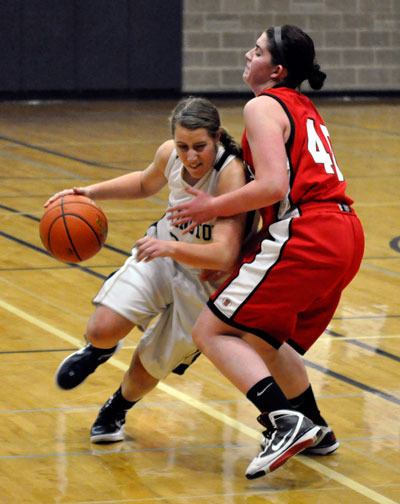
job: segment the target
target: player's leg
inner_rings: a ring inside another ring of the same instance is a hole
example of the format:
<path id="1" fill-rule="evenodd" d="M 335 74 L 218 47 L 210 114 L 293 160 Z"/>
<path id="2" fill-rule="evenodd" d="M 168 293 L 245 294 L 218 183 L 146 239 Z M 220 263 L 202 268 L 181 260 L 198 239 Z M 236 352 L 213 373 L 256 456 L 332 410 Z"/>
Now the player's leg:
<path id="1" fill-rule="evenodd" d="M 124 440 L 124 427 L 128 411 L 158 384 L 159 380 L 164 379 L 170 372 L 178 370 L 180 372 L 194 361 L 198 355 L 197 349 L 194 345 L 189 330 L 198 316 L 198 309 L 191 312 L 189 303 L 187 313 L 192 314 L 193 318 L 188 315 L 187 321 L 182 316 L 179 303 L 175 296 L 173 304 L 168 306 L 161 314 L 155 323 L 144 332 L 132 358 L 129 368 L 125 374 L 119 388 L 105 403 L 100 410 L 91 430 L 91 441 L 95 443 L 108 443 Z"/>
<path id="2" fill-rule="evenodd" d="M 298 352 L 302 354 L 312 345 L 325 330 L 332 318 L 340 299 L 342 288 L 339 284 L 330 291 L 309 309 L 302 312 L 298 319 L 294 334 L 290 342 L 293 347 L 285 344 L 284 348 L 289 360 L 289 365 L 295 366 L 297 360 L 297 367 L 303 366 L 306 373 L 303 358 Z M 320 412 L 311 384 L 306 387 L 302 387 L 289 391 L 288 397 L 294 409 L 304 414 L 308 417 L 317 425 L 321 428 L 321 434 L 314 444 L 301 452 L 306 455 L 328 455 L 334 452 L 340 446 L 332 429 Z M 279 376 L 284 387 L 286 376 Z"/>
<path id="3" fill-rule="evenodd" d="M 118 342 L 122 339 L 133 329 L 134 325 L 131 321 L 106 306 L 98 305 L 94 313 L 89 320 L 85 336 L 87 342 L 86 346 L 68 356 L 60 365 L 56 373 L 56 382 L 59 387 L 66 390 L 74 388 L 80 384 L 102 364 L 115 354 L 118 348 Z"/>
<path id="4" fill-rule="evenodd" d="M 288 344 L 284 343 L 277 349 L 269 345 L 265 345 L 260 337 L 252 343 L 257 351 L 265 363 L 271 374 L 279 385 L 286 397 L 290 398 L 295 397 L 302 393 L 309 385 L 309 379 L 301 356 L 293 349 Z"/>
<path id="5" fill-rule="evenodd" d="M 119 341 L 127 335 L 135 325 L 144 330 L 155 316 L 163 311 L 167 305 L 172 302 L 172 293 L 170 283 L 172 272 L 172 263 L 166 258 L 159 258 L 149 263 L 137 262 L 133 254 L 118 271 L 106 280 L 93 301 L 97 308 L 87 324 L 86 337 L 88 343 L 85 347 L 66 358 L 61 364 L 56 374 L 56 382 L 62 389 L 72 389 L 84 381 L 101 364 L 107 361 L 117 351 Z"/>
<path id="6" fill-rule="evenodd" d="M 309 381 L 303 359 L 293 348 L 284 343 L 280 348 L 276 358 L 264 352 L 262 355 L 272 375 L 283 391 L 288 399 L 293 409 L 303 414 L 312 420 L 321 430 L 321 436 L 316 440 L 315 444 L 305 449 L 301 454 L 320 455 L 327 455 L 332 453 L 339 447 L 339 443 L 336 438 L 334 433 L 321 414 L 311 385 Z M 264 431 L 261 444 L 264 449 L 268 441 L 268 431 Z"/>
<path id="7" fill-rule="evenodd" d="M 153 389 L 155 388 L 159 381 L 147 372 L 141 362 L 137 349 L 133 356 L 128 370 L 127 370 L 119 387 L 116 391 L 104 404 L 100 410 L 95 421 L 91 427 L 90 438 L 91 442 L 96 443 L 110 443 L 124 440 L 124 428 L 128 411 L 143 397 Z"/>
<path id="8" fill-rule="evenodd" d="M 277 383 L 273 378 L 261 355 L 265 353 L 277 354 L 279 349 L 271 348 L 266 350 L 270 345 L 257 336 L 250 334 L 244 334 L 239 330 L 219 320 L 207 307 L 199 317 L 193 332 L 193 338 L 198 347 L 214 364 L 260 411 L 259 421 L 268 431 L 268 441 L 265 447 L 258 456 L 253 459 L 246 471 L 246 476 L 250 479 L 256 478 L 276 469 L 292 456 L 314 443 L 321 430 L 309 419 L 301 413 L 295 411 Z"/>

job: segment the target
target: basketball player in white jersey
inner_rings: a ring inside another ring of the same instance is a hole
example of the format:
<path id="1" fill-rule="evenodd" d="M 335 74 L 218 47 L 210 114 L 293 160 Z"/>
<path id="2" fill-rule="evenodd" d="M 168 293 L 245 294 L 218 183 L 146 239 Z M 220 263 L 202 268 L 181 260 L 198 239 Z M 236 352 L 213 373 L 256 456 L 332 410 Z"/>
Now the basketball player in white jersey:
<path id="1" fill-rule="evenodd" d="M 128 410 L 172 371 L 181 374 L 200 355 L 191 337 L 191 330 L 200 312 L 217 285 L 216 279 L 232 269 L 238 260 L 245 232 L 245 216 L 216 219 L 200 224 L 188 234 L 182 233 L 187 226 L 176 227 L 166 216 L 150 227 L 145 237 L 137 242 L 125 264 L 105 282 L 93 301 L 97 308 L 88 323 L 85 336 L 88 343 L 84 348 L 68 356 L 60 365 L 56 375 L 56 382 L 61 389 L 72 389 L 81 383 L 116 352 L 120 341 L 136 326 L 144 332 L 120 387 L 103 405 L 91 430 L 91 441 L 95 443 L 121 441 L 124 437 L 125 416 Z M 156 193 L 168 184 L 170 192 L 168 206 L 172 207 L 191 198 L 185 189 L 193 187 L 215 196 L 240 188 L 246 183 L 245 171 L 240 157 L 240 148 L 221 126 L 218 111 L 207 99 L 190 97 L 179 102 L 171 116 L 172 139 L 165 142 L 159 147 L 152 162 L 145 170 L 84 187 L 63 190 L 50 198 L 45 206 L 61 196 L 69 194 L 81 194 L 96 200 L 113 199 L 144 198 Z M 211 275 L 203 270 L 215 270 Z M 151 321 L 157 316 L 156 322 L 150 326 Z"/>

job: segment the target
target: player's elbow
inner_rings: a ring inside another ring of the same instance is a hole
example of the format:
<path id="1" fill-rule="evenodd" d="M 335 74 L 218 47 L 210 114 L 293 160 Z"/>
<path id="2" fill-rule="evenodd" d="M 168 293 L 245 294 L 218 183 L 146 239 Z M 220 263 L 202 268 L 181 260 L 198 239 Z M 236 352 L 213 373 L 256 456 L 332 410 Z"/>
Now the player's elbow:
<path id="1" fill-rule="evenodd" d="M 280 200 L 284 199 L 288 193 L 290 188 L 288 180 L 285 178 L 281 183 L 278 188 L 278 190 L 280 194 Z"/>
<path id="2" fill-rule="evenodd" d="M 275 181 L 275 183 L 270 184 L 267 186 L 268 190 L 267 194 L 269 195 L 269 204 L 273 204 L 283 200 L 286 196 L 288 192 L 289 188 L 289 186 L 286 180 L 283 180 L 279 181 Z"/>
<path id="3" fill-rule="evenodd" d="M 281 177 L 283 178 L 273 181 L 275 182 L 270 185 L 270 193 L 272 194 L 275 201 L 282 201 L 285 197 L 287 194 L 289 190 L 289 182 L 287 178 L 285 177 Z"/>

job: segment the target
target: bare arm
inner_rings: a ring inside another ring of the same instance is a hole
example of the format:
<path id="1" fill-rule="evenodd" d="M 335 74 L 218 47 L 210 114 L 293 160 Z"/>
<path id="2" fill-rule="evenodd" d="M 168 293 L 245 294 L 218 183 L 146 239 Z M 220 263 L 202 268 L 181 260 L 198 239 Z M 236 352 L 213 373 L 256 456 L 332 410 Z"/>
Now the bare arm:
<path id="1" fill-rule="evenodd" d="M 176 225 L 192 220 L 194 225 L 217 216 L 228 216 L 269 206 L 283 199 L 288 190 L 287 159 L 285 148 L 285 142 L 288 136 L 290 127 L 288 119 L 282 108 L 274 99 L 265 96 L 251 99 L 246 105 L 244 111 L 245 126 L 249 143 L 252 153 L 255 172 L 255 180 L 236 190 L 216 197 L 212 197 L 194 189 L 187 190 L 196 197 L 188 203 L 184 203 L 169 210 L 172 214 L 172 219 Z"/>
<path id="2" fill-rule="evenodd" d="M 154 159 L 147 168 L 142 171 L 129 173 L 121 176 L 84 187 L 75 187 L 70 189 L 66 189 L 55 194 L 43 205 L 46 207 L 60 197 L 70 194 L 78 194 L 86 196 L 92 199 L 102 200 L 109 199 L 133 199 L 144 198 L 156 193 L 164 186 L 166 185 L 167 181 L 164 175 L 164 170 L 174 146 L 173 141 L 169 140 L 161 145 L 157 150 Z"/>
<path id="3" fill-rule="evenodd" d="M 176 241 L 167 241 L 146 237 L 139 240 L 136 244 L 139 260 L 150 260 L 156 257 L 168 256 L 179 262 L 193 267 L 217 270 L 230 271 L 238 260 L 244 233 L 245 214 L 230 217 L 217 219 L 213 231 L 213 241 L 208 244 L 194 244 Z M 222 172 L 219 180 L 218 193 L 224 194 L 242 187 L 245 183 L 245 177 L 242 163 L 235 159 Z"/>

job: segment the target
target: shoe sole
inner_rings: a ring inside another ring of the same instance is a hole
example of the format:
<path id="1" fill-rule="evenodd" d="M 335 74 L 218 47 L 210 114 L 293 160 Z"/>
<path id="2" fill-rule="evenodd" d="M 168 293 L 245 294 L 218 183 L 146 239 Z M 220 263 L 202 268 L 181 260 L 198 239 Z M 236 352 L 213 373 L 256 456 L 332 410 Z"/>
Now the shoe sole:
<path id="1" fill-rule="evenodd" d="M 96 435 L 90 436 L 90 439 L 91 443 L 98 444 L 108 444 L 123 441 L 125 438 L 124 434 L 124 430 L 123 428 L 117 433 L 110 434 Z"/>
<path id="2" fill-rule="evenodd" d="M 312 445 L 313 445 L 320 434 L 320 428 L 316 426 L 311 429 L 305 433 L 298 443 L 293 446 L 274 461 L 270 465 L 266 467 L 266 470 L 262 469 L 252 474 L 246 474 L 246 478 L 250 480 L 259 478 L 266 475 L 266 474 L 274 471 L 284 464 L 288 459 Z M 307 437 L 306 440 L 302 438 Z"/>
<path id="3" fill-rule="evenodd" d="M 313 447 L 312 446 L 308 448 L 301 453 L 303 455 L 316 455 L 320 456 L 329 455 L 336 451 L 340 445 L 340 444 L 341 443 L 337 442 L 329 446 L 323 448 Z"/>

